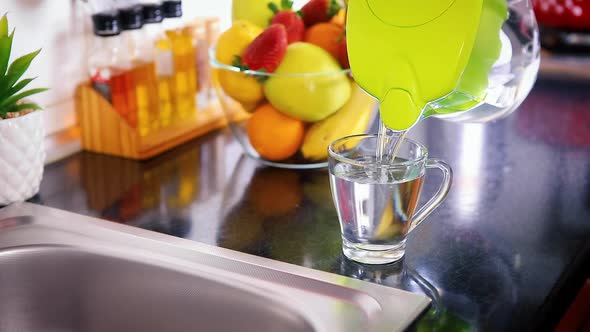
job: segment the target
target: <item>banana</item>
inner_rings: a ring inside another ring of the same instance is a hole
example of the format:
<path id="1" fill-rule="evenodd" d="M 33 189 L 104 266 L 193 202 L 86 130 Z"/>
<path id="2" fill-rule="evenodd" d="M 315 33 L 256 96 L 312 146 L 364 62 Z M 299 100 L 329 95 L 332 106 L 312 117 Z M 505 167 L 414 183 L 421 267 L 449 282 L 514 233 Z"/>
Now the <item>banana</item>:
<path id="1" fill-rule="evenodd" d="M 323 120 L 315 123 L 310 127 L 306 134 L 301 150 L 305 158 L 312 160 L 322 160 L 327 158 L 328 154 L 327 148 L 330 143 L 339 138 L 350 135 L 364 133 L 369 125 L 375 113 L 377 101 L 365 92 L 355 83 L 351 81 L 352 87 L 351 98 L 341 109 L 334 114 Z"/>

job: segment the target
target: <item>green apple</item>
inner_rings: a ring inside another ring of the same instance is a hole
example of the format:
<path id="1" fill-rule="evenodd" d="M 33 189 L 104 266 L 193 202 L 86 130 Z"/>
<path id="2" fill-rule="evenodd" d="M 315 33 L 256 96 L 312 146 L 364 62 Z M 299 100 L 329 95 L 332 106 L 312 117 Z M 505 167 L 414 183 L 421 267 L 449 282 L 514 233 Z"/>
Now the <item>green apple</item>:
<path id="1" fill-rule="evenodd" d="M 280 0 L 233 0 L 232 7 L 232 19 L 234 22 L 238 20 L 246 20 L 263 28 L 267 27 L 274 13 L 269 9 L 268 4 L 271 2 L 275 3 L 280 9 Z"/>
<path id="2" fill-rule="evenodd" d="M 347 77 L 347 73 L 343 71 L 339 64 L 327 51 L 313 44 L 302 42 L 298 42 L 289 45 L 281 63 L 274 73 L 264 84 L 264 93 L 270 103 L 280 111 L 290 116 L 309 122 L 314 122 L 322 120 L 339 110 L 349 99 L 351 95 L 351 85 Z"/>

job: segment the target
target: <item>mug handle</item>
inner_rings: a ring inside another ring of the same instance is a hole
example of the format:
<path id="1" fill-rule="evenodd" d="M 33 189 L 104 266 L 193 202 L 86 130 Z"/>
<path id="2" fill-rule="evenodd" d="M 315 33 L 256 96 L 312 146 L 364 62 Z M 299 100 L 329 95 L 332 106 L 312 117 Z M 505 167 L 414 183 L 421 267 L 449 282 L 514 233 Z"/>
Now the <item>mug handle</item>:
<path id="1" fill-rule="evenodd" d="M 441 185 L 436 194 L 421 208 L 412 216 L 410 227 L 408 233 L 412 231 L 441 204 L 448 194 L 450 190 L 453 176 L 451 167 L 445 162 L 439 159 L 427 159 L 425 166 L 426 169 L 431 169 L 435 168 L 440 170 L 443 174 L 443 180 Z"/>

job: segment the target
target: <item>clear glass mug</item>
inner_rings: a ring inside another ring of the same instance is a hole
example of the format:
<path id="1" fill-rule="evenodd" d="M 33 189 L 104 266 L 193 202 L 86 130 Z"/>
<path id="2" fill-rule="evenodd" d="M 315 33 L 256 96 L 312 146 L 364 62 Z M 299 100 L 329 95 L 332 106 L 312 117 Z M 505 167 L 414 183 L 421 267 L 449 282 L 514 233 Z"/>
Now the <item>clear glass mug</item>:
<path id="1" fill-rule="evenodd" d="M 407 235 L 441 204 L 449 192 L 452 181 L 452 171 L 449 165 L 440 159 L 428 159 L 428 152 L 425 146 L 407 138 L 401 143 L 395 160 L 377 162 L 376 153 L 380 136 L 373 134 L 344 137 L 333 142 L 329 147 L 329 167 L 331 191 L 340 221 L 343 245 L 343 252 L 348 259 L 367 264 L 385 264 L 400 260 L 405 253 Z M 437 168 L 443 173 L 443 181 L 437 193 L 421 208 L 417 209 L 426 169 Z"/>

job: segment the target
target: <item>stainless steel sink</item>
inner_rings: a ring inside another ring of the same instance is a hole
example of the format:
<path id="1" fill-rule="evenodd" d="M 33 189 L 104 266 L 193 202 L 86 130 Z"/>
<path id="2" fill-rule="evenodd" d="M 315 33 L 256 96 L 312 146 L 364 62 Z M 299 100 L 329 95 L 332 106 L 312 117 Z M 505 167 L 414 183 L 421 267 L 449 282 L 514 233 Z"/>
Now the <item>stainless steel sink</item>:
<path id="1" fill-rule="evenodd" d="M 397 331 L 405 329 L 429 304 L 429 299 L 424 296 L 224 249 L 27 203 L 10 206 L 0 210 L 0 331 L 89 331 L 254 331 L 259 332 L 274 331 Z"/>

